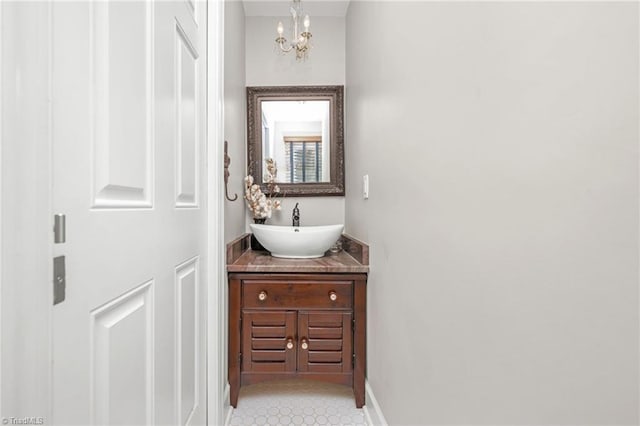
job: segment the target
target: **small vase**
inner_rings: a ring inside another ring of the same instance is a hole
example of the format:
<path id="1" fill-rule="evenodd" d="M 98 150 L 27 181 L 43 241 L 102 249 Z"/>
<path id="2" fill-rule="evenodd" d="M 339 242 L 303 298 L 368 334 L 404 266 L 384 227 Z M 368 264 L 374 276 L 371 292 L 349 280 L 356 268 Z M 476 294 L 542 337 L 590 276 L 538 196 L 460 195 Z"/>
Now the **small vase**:
<path id="1" fill-rule="evenodd" d="M 262 245 L 255 237 L 252 232 L 251 237 L 251 249 L 253 250 L 266 251 L 266 249 Z M 265 224 L 266 220 L 266 218 L 255 218 L 253 219 L 255 224 Z"/>

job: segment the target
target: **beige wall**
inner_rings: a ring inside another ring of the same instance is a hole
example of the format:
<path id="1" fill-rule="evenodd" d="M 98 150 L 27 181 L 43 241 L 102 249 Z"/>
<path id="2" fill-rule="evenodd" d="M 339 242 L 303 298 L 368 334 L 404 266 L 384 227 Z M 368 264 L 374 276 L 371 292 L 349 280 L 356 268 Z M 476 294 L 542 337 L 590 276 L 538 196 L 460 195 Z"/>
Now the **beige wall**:
<path id="1" fill-rule="evenodd" d="M 245 17 L 242 2 L 238 1 L 225 1 L 225 8 L 224 97 L 224 134 L 229 146 L 229 155 L 231 160 L 228 190 L 230 197 L 237 193 L 238 198 L 235 202 L 225 201 L 225 242 L 229 242 L 245 232 L 245 218 L 246 206 L 243 198 L 244 184 L 243 180 L 246 173 L 246 118 L 245 67 Z"/>
<path id="2" fill-rule="evenodd" d="M 347 172 L 346 231 L 370 243 L 372 270 L 369 283 L 368 378 L 390 425 L 487 425 L 638 424 L 638 51 L 638 5 L 633 3 L 525 2 L 502 3 L 386 2 L 352 1 L 347 18 Z M 370 200 L 360 197 L 361 178 L 366 172 L 370 177 Z"/>
<path id="3" fill-rule="evenodd" d="M 246 17 L 246 86 L 310 85 L 343 85 L 345 81 L 345 18 L 335 17 L 312 17 L 311 26 L 313 48 L 306 62 L 297 62 L 294 54 L 280 55 L 274 51 L 277 24 L 279 20 L 283 21 L 286 30 L 290 29 L 287 17 Z M 297 202 L 300 202 L 301 225 L 320 225 L 344 223 L 344 197 L 285 197 L 282 203 L 282 210 L 276 213 L 269 223 L 277 225 L 290 225 L 292 210 Z M 284 9 L 286 13 L 286 4 L 282 3 Z M 251 219 L 249 213 L 246 218 Z"/>
<path id="4" fill-rule="evenodd" d="M 245 21 L 244 9 L 240 1 L 225 1 L 224 11 L 224 136 L 228 143 L 229 155 L 231 159 L 230 170 L 229 192 L 231 197 L 237 193 L 239 198 L 233 202 L 225 200 L 224 217 L 224 237 L 226 243 L 245 233 L 245 215 L 246 209 L 243 197 L 243 179 L 246 172 L 245 123 L 246 108 L 244 76 L 245 70 L 245 33 L 244 29 Z M 227 311 L 228 301 L 227 282 L 224 286 L 223 315 L 224 321 L 221 332 L 227 335 Z M 224 384 L 228 382 L 227 371 L 227 352 L 225 347 L 223 354 L 223 360 Z M 229 400 L 223 401 L 225 417 L 230 409 Z"/>

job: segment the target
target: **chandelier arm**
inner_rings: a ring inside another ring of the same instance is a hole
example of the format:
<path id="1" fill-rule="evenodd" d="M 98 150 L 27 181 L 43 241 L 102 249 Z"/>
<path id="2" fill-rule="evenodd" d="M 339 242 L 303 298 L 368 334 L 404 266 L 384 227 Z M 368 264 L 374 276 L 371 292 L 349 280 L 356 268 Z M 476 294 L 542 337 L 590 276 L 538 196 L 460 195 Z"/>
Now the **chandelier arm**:
<path id="1" fill-rule="evenodd" d="M 278 45 L 281 51 L 285 52 L 286 53 L 290 52 L 293 48 L 295 46 L 290 45 L 288 48 L 284 48 L 282 43 L 279 43 Z"/>

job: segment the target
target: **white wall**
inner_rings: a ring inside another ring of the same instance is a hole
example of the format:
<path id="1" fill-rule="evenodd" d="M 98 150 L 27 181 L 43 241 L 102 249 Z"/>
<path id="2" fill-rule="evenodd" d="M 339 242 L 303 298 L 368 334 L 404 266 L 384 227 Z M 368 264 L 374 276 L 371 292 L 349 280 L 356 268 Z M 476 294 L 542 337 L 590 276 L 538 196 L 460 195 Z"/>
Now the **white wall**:
<path id="1" fill-rule="evenodd" d="M 312 43 L 313 47 L 306 62 L 297 62 L 293 53 L 283 56 L 274 51 L 277 24 L 280 19 L 285 26 L 285 36 L 289 28 L 289 17 L 246 17 L 246 86 L 313 85 L 345 85 L 345 18 L 337 17 L 311 17 Z M 280 225 L 290 225 L 292 210 L 296 203 L 300 203 L 301 225 L 319 225 L 344 223 L 344 197 L 285 197 L 282 201 L 282 210 L 276 213 L 269 223 Z M 285 3 L 283 11 L 287 11 Z M 345 139 L 345 146 L 349 143 Z"/>
<path id="2" fill-rule="evenodd" d="M 345 81 L 345 17 L 319 17 L 311 16 L 312 48 L 306 61 L 296 61 L 294 52 L 283 55 L 277 54 L 275 48 L 276 28 L 278 21 L 282 21 L 285 27 L 285 34 L 287 38 L 290 30 L 289 17 L 261 17 L 247 16 L 246 21 L 246 86 L 281 85 L 342 85 Z M 284 4 L 283 13 L 288 12 L 288 5 Z"/>
<path id="3" fill-rule="evenodd" d="M 630 3 L 474 2 L 358 2 L 351 2 L 347 20 L 347 175 L 346 232 L 371 243 L 371 272 L 369 284 L 368 378 L 389 424 L 613 425 L 638 423 L 638 58 L 638 4 Z M 364 202 L 358 193 L 363 173 L 370 176 L 370 199 Z"/>
<path id="4" fill-rule="evenodd" d="M 244 177 L 246 173 L 246 102 L 245 79 L 245 17 L 242 2 L 238 1 L 225 1 L 224 80 L 224 132 L 225 138 L 228 142 L 228 151 L 231 159 L 230 176 L 228 187 L 229 196 L 238 195 L 238 199 L 233 202 L 225 200 L 225 242 L 229 242 L 245 232 L 245 213 L 247 209 L 243 198 L 244 190 Z"/>

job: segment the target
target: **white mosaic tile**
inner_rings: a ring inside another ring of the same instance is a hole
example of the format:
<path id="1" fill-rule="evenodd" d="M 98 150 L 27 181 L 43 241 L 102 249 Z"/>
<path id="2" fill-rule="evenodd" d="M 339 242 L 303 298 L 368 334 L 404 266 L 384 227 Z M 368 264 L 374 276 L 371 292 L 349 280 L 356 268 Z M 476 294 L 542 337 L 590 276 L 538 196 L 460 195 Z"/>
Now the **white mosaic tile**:
<path id="1" fill-rule="evenodd" d="M 327 383 L 305 380 L 287 380 L 285 381 L 273 381 L 242 387 L 239 396 L 237 408 L 233 410 L 229 425 L 235 426 L 264 425 L 316 425 L 367 426 L 363 410 L 356 408 L 352 389 L 348 387 Z"/>

